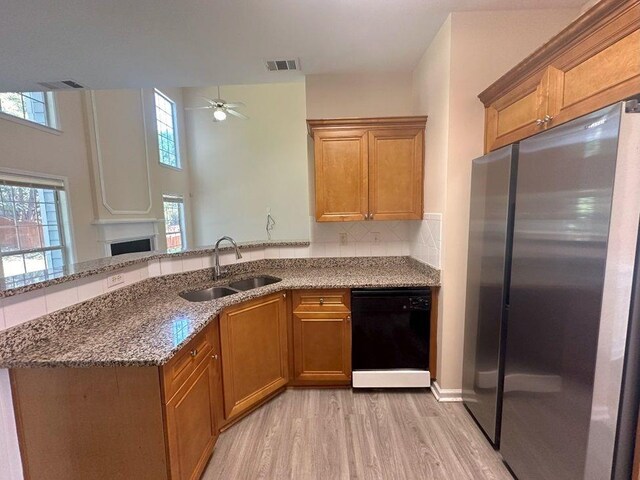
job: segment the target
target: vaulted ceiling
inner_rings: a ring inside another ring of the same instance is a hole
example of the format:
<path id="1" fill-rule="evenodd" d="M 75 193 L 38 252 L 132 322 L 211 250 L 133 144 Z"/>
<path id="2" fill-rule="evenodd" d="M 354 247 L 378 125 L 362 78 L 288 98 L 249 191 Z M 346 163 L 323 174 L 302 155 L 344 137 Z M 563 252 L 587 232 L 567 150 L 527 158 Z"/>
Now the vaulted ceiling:
<path id="1" fill-rule="evenodd" d="M 36 82 L 72 79 L 91 88 L 122 88 L 152 86 L 196 86 L 220 84 L 286 81 L 301 77 L 301 73 L 269 73 L 263 61 L 275 58 L 300 58 L 303 74 L 391 71 L 411 70 L 450 11 L 579 7 L 585 0 L 57 0 L 4 0 L 0 13 L 0 91 L 34 89 Z"/>

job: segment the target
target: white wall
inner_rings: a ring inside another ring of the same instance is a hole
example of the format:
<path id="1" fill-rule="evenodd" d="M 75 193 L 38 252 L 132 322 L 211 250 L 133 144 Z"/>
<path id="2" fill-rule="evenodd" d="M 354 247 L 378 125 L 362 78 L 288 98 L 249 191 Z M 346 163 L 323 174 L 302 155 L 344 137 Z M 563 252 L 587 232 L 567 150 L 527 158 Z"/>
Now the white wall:
<path id="1" fill-rule="evenodd" d="M 308 180 L 305 87 L 304 82 L 276 84 L 225 86 L 221 87 L 221 95 L 228 101 L 240 101 L 247 105 L 240 110 L 250 118 L 246 121 L 231 116 L 225 122 L 213 123 L 211 112 L 204 109 L 186 112 L 188 150 L 192 167 L 191 186 L 195 245 L 200 246 L 214 243 L 219 236 L 228 235 L 239 241 L 267 239 L 265 228 L 268 207 L 277 224 L 272 232 L 272 239 L 309 239 Z M 184 102 L 191 107 L 203 105 L 202 97 L 217 98 L 216 87 L 184 89 Z"/>
<path id="2" fill-rule="evenodd" d="M 411 72 L 390 72 L 388 73 L 361 74 L 311 75 L 306 76 L 306 101 L 308 118 L 375 117 L 412 115 L 411 79 Z"/>
<path id="3" fill-rule="evenodd" d="M 440 303 L 438 382 L 444 390 L 457 391 L 461 388 L 469 205 L 471 160 L 483 154 L 484 109 L 477 95 L 517 63 L 572 21 L 579 12 L 575 9 L 548 10 L 452 13 L 414 71 L 414 96 L 418 110 L 415 114 L 428 114 L 426 176 L 426 210 L 435 213 L 442 213 L 442 286 Z M 448 80 L 448 89 L 441 87 Z M 435 185 L 429 182 L 436 177 Z"/>
<path id="4" fill-rule="evenodd" d="M 181 170 L 160 164 L 156 125 L 154 89 L 134 90 L 99 90 L 87 95 L 87 124 L 90 157 L 94 179 L 94 207 L 96 220 L 115 221 L 125 219 L 164 219 L 162 194 L 182 195 L 184 199 L 187 243 L 191 245 L 193 228 L 190 212 L 189 184 L 190 166 L 187 149 L 182 92 L 181 88 L 164 88 L 159 90 L 176 103 L 177 136 Z M 158 223 L 158 249 L 166 248 L 163 223 Z M 98 160 L 100 155 L 103 174 L 101 178 Z M 127 211 L 138 211 L 142 213 L 122 213 Z M 114 214 L 109 208 L 120 211 Z M 101 189 L 104 184 L 104 195 Z"/>
<path id="5" fill-rule="evenodd" d="M 95 229 L 90 225 L 94 218 L 92 204 L 92 185 L 85 134 L 83 92 L 56 92 L 55 101 L 59 122 L 60 132 L 48 131 L 18 123 L 0 115 L 0 144 L 2 148 L 0 159 L 0 169 L 5 168 L 16 169 L 44 175 L 65 176 L 73 225 L 74 244 L 77 262 L 94 258 L 100 253 Z"/>
<path id="6" fill-rule="evenodd" d="M 13 121 L 5 116 L 0 116 L 0 143 L 3 149 L 0 168 L 24 171 L 36 174 L 60 176 L 64 177 L 69 199 L 69 206 L 75 256 L 74 263 L 105 256 L 104 246 L 99 241 L 98 227 L 92 224 L 96 220 L 131 218 L 163 218 L 162 193 L 182 194 L 185 198 L 187 224 L 190 228 L 189 169 L 181 88 L 167 88 L 162 91 L 177 103 L 179 145 L 183 167 L 181 171 L 164 167 L 159 163 L 153 93 L 152 89 L 144 90 L 143 96 L 146 133 L 143 129 L 139 90 L 117 91 L 96 91 L 95 95 L 99 102 L 97 117 L 101 136 L 100 144 L 107 175 L 105 180 L 109 198 L 118 206 L 124 208 L 148 204 L 147 164 L 144 152 L 145 134 L 148 150 L 148 166 L 151 179 L 151 210 L 148 214 L 134 215 L 112 215 L 103 205 L 100 190 L 100 179 L 96 161 L 96 149 L 95 136 L 91 134 L 93 127 L 90 96 L 85 92 L 56 92 L 55 101 L 60 131 L 38 128 Z M 164 248 L 164 235 L 160 234 L 158 248 Z M 129 129 L 108 128 L 124 123 Z M 131 142 L 127 135 L 138 135 Z M 159 231 L 163 234 L 163 226 L 159 223 Z M 111 168 L 118 162 L 119 168 Z M 137 103 L 131 102 L 132 97 Z"/>

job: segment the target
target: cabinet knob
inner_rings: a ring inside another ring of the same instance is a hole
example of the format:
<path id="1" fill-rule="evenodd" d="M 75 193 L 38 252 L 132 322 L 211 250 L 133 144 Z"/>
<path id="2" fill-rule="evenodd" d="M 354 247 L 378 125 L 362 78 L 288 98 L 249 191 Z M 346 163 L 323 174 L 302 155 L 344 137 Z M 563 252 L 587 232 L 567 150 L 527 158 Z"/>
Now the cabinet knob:
<path id="1" fill-rule="evenodd" d="M 544 120 L 543 118 L 544 122 L 545 123 L 549 123 L 553 118 L 554 117 L 547 114 L 546 116 L 545 114 Z"/>
<path id="2" fill-rule="evenodd" d="M 196 349 L 194 349 L 190 351 L 190 355 L 193 357 L 196 357 L 198 352 L 198 350 Z"/>
<path id="3" fill-rule="evenodd" d="M 348 323 L 349 322 L 351 321 L 351 315 L 347 315 L 346 319 Z"/>
<path id="4" fill-rule="evenodd" d="M 541 126 L 544 125 L 545 121 L 546 120 L 540 119 L 536 119 L 536 124 L 537 126 Z"/>
<path id="5" fill-rule="evenodd" d="M 320 305 L 323 305 L 324 303 L 324 298 L 320 298 L 319 301 Z"/>
<path id="6" fill-rule="evenodd" d="M 218 354 L 213 354 L 212 357 L 212 359 L 217 360 L 218 360 Z"/>
<path id="7" fill-rule="evenodd" d="M 286 293 L 284 293 L 282 294 L 283 298 L 287 299 L 286 298 Z"/>
<path id="8" fill-rule="evenodd" d="M 374 218 L 374 214 L 372 213 L 370 213 L 369 218 L 373 220 Z"/>

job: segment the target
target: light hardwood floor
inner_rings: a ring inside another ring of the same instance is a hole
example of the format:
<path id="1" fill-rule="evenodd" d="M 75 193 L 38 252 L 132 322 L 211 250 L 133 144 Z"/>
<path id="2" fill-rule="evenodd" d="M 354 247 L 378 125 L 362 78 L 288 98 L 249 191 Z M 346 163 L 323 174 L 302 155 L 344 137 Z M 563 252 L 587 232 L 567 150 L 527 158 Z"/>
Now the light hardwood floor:
<path id="1" fill-rule="evenodd" d="M 210 463 L 203 476 L 203 480 L 234 479 L 293 479 L 300 480 L 369 479 L 506 480 L 513 480 L 493 449 L 460 403 L 438 403 L 429 391 L 353 391 L 349 389 L 289 389 L 221 435 Z"/>

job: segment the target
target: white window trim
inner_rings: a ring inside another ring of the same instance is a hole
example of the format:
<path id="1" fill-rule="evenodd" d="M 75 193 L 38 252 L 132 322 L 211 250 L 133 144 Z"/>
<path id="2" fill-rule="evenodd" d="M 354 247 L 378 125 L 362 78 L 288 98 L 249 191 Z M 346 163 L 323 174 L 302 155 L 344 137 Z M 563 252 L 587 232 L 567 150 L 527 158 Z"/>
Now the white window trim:
<path id="1" fill-rule="evenodd" d="M 60 135 L 64 132 L 61 128 L 58 112 L 56 100 L 54 92 L 45 92 L 47 99 L 46 101 L 47 105 L 47 113 L 49 125 L 43 125 L 39 123 L 0 111 L 0 119 L 5 120 L 42 131 L 48 133 L 56 135 Z"/>
<path id="2" fill-rule="evenodd" d="M 58 182 L 62 184 L 62 190 L 58 190 L 57 195 L 59 209 L 57 213 L 61 245 L 28 250 L 23 250 L 1 254 L 0 259 L 4 256 L 10 256 L 16 254 L 24 254 L 30 252 L 42 251 L 43 252 L 60 249 L 62 252 L 64 267 L 75 262 L 75 242 L 73 242 L 73 236 L 71 214 L 68 202 L 68 181 L 67 177 L 55 175 L 38 173 L 8 168 L 0 168 L 0 174 L 4 174 L 10 176 L 23 177 L 43 180 L 43 184 L 49 182 L 54 183 Z M 0 277 L 6 278 L 1 264 L 0 265 Z"/>
<path id="3" fill-rule="evenodd" d="M 160 166 L 176 171 L 183 171 L 183 161 L 180 150 L 180 139 L 178 122 L 177 107 L 176 102 L 158 88 L 154 88 L 154 106 L 153 110 L 155 123 L 154 121 L 156 143 L 158 148 L 158 162 Z M 166 164 L 161 161 L 159 140 L 158 138 L 157 115 L 156 117 L 157 107 L 155 101 L 155 92 L 171 103 L 172 107 L 173 132 L 176 151 L 176 156 L 178 167 Z"/>
<path id="4" fill-rule="evenodd" d="M 73 217 L 70 202 L 70 188 L 68 177 L 54 174 L 42 173 L 6 167 L 0 167 L 0 174 L 31 177 L 36 178 L 40 178 L 44 180 L 59 181 L 64 185 L 64 194 L 61 199 L 61 211 L 65 242 L 66 258 L 68 265 L 76 262 L 77 257 Z"/>
<path id="5" fill-rule="evenodd" d="M 165 201 L 170 204 L 172 198 L 181 200 L 172 203 L 182 203 L 181 220 L 181 229 L 182 249 L 183 251 L 189 248 L 187 234 L 187 226 L 186 211 L 185 200 L 184 195 L 180 194 L 168 193 L 162 193 L 163 212 L 164 234 L 166 243 L 167 230 L 166 229 L 166 218 L 164 218 L 164 207 Z"/>

